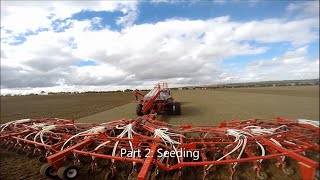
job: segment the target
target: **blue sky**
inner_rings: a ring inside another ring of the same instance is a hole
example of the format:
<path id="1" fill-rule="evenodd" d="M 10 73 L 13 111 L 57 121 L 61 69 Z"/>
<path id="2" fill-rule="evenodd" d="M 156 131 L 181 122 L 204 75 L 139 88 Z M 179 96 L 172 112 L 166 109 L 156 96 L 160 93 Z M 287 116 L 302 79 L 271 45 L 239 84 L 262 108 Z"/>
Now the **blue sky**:
<path id="1" fill-rule="evenodd" d="M 284 10 L 290 1 L 278 1 L 277 3 L 270 1 L 252 2 L 250 3 L 246 1 L 217 3 L 210 1 L 203 1 L 191 3 L 186 1 L 179 3 L 152 3 L 144 2 L 139 4 L 140 13 L 140 17 L 136 23 L 145 23 L 156 22 L 172 18 L 202 19 L 208 19 L 214 17 L 224 16 L 227 15 L 232 17 L 232 19 L 241 21 L 256 20 L 275 17 L 280 16 L 284 16 Z M 272 12 L 268 10 L 272 8 Z"/>
<path id="2" fill-rule="evenodd" d="M 69 1 L 45 2 L 30 1 L 22 2 L 9 1 L 1 2 L 1 90 L 5 92 L 18 92 L 35 91 L 40 89 L 63 90 L 83 89 L 100 90 L 118 89 L 149 86 L 158 81 L 163 80 L 167 81 L 175 86 L 239 82 L 290 79 L 319 78 L 319 1 L 261 1 L 254 1 L 143 1 L 80 1 L 81 3 Z"/>

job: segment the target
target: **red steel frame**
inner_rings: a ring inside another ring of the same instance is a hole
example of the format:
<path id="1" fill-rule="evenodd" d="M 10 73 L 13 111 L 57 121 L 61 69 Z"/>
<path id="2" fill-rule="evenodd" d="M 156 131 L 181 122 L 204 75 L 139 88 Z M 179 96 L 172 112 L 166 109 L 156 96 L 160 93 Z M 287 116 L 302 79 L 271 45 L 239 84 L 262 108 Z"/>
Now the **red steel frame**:
<path id="1" fill-rule="evenodd" d="M 137 95 L 138 97 L 138 95 L 142 97 L 140 101 L 138 102 L 143 105 L 142 108 L 141 112 L 144 114 L 148 113 L 151 114 L 158 113 L 162 113 L 166 112 L 166 106 L 168 103 L 172 103 L 173 101 L 172 99 L 166 100 L 157 100 L 157 99 L 160 95 L 161 91 L 166 90 L 168 90 L 168 86 L 166 82 L 160 82 L 154 85 L 154 89 L 151 91 L 155 90 L 155 92 L 153 96 L 147 99 L 146 97 L 145 99 L 145 95 L 137 91 L 135 92 L 136 100 L 138 101 Z"/>
<path id="2" fill-rule="evenodd" d="M 56 171 L 66 163 L 64 158 L 71 154 L 75 155 L 95 157 L 95 158 L 119 161 L 133 162 L 143 164 L 137 176 L 139 180 L 147 179 L 154 167 L 168 171 L 175 170 L 179 170 L 184 167 L 199 166 L 204 166 L 204 176 L 210 173 L 210 169 L 205 170 L 207 166 L 224 164 L 229 165 L 231 170 L 230 177 L 234 172 L 234 163 L 252 162 L 257 169 L 257 175 L 259 175 L 261 168 L 259 160 L 272 159 L 277 159 L 278 163 L 282 165 L 282 170 L 285 170 L 285 163 L 281 159 L 283 156 L 292 158 L 298 161 L 303 179 L 308 180 L 314 178 L 319 163 L 300 154 L 306 151 L 314 151 L 319 154 L 319 145 L 315 138 L 320 138 L 319 128 L 308 124 L 302 124 L 295 120 L 276 118 L 271 120 L 257 119 L 243 121 L 237 120 L 233 120 L 229 122 L 223 122 L 218 126 L 195 126 L 191 125 L 179 126 L 174 126 L 165 122 L 155 120 L 156 115 L 146 115 L 133 120 L 122 120 L 110 122 L 109 124 L 84 124 L 78 125 L 69 120 L 59 121 L 47 119 L 33 120 L 32 123 L 45 123 L 59 127 L 52 132 L 46 135 L 46 139 L 50 140 L 50 136 L 60 140 L 47 144 L 23 138 L 23 137 L 33 131 L 38 132 L 39 129 L 30 128 L 31 123 L 24 123 L 8 127 L 5 131 L 1 132 L 0 142 L 26 144 L 37 148 L 42 147 L 47 149 L 50 153 L 47 158 L 48 163 L 50 163 Z M 262 128 L 277 128 L 285 125 L 284 129 L 279 129 L 272 134 L 265 134 L 252 136 L 247 138 L 247 144 L 244 151 L 247 157 L 236 158 L 238 152 L 231 154 L 220 160 L 206 155 L 207 151 L 221 156 L 233 149 L 236 145 L 235 138 L 226 134 L 230 129 L 239 130 L 250 133 L 250 129 L 245 128 L 249 126 L 258 126 Z M 161 160 L 157 151 L 160 148 L 172 151 L 174 147 L 165 143 L 156 133 L 159 129 L 167 132 L 179 134 L 179 136 L 172 135 L 171 138 L 179 143 L 176 148 L 184 148 L 185 151 L 199 151 L 201 159 L 194 161 L 187 161 L 183 157 L 179 157 L 179 162 L 173 158 L 166 158 Z M 143 156 L 137 157 L 131 157 L 121 156 L 119 152 L 122 147 L 127 150 L 131 149 L 131 142 L 134 150 L 140 150 L 145 153 L 149 149 L 149 153 L 148 157 Z M 60 148 L 71 136 L 97 126 L 104 126 L 104 132 L 98 132 L 82 134 L 75 138 L 62 151 Z M 122 129 L 118 127 L 127 127 L 129 124 L 134 132 L 132 138 L 120 136 Z M 263 157 L 260 151 L 254 150 L 259 148 L 257 142 L 261 144 L 267 152 Z M 105 153 L 113 149 L 119 151 L 113 155 Z M 108 141 L 111 141 L 98 149 L 92 149 L 92 147 L 96 147 Z M 281 147 L 272 140 L 272 138 L 283 145 Z M 191 137 L 193 134 L 200 134 L 196 137 Z M 118 141 L 121 146 L 116 146 Z"/>
<path id="3" fill-rule="evenodd" d="M 46 156 L 52 153 L 59 152 L 59 149 L 66 140 L 76 133 L 83 131 L 98 124 L 94 124 L 96 123 L 75 126 L 74 120 L 59 119 L 41 118 L 43 119 L 32 119 L 30 122 L 11 125 L 6 128 L 4 132 L 1 132 L 0 141 L 3 144 L 10 145 L 14 147 L 24 147 L 21 149 L 35 149 L 30 154 L 35 154 L 37 150 L 41 151 L 42 150 L 47 151 Z M 38 137 L 35 141 L 33 136 L 38 132 L 42 130 L 41 127 L 31 127 L 32 125 L 37 124 L 45 124 L 47 127 L 52 125 L 56 126 L 55 130 L 45 136 L 47 140 L 45 143 L 40 142 Z M 27 138 L 25 136 L 29 134 L 32 135 Z M 31 134 L 32 132 L 36 133 Z"/>

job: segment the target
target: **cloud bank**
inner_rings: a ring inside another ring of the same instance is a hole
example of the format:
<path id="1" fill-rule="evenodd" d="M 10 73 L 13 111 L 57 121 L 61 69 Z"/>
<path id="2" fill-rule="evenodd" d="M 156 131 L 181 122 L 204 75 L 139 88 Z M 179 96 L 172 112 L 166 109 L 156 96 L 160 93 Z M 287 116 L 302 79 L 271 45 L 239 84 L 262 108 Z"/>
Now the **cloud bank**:
<path id="1" fill-rule="evenodd" d="M 301 7 L 291 3 L 287 8 L 288 14 L 296 10 L 302 14 L 311 11 L 311 15 L 298 16 L 294 18 L 277 18 L 243 22 L 234 20 L 228 16 L 217 17 L 195 20 L 174 18 L 152 23 L 134 24 L 139 15 L 138 2 L 98 1 L 76 3 L 71 1 L 35 2 L 20 2 L 1 1 L 1 86 L 2 92 L 44 89 L 60 90 L 133 88 L 138 87 L 149 87 L 159 80 L 166 80 L 174 86 L 236 82 L 287 79 L 296 79 L 315 78 L 319 77 L 319 54 L 311 57 L 308 53 L 309 45 L 319 40 L 319 24 L 318 11 L 308 4 L 312 3 L 316 6 L 315 2 L 308 2 Z M 279 56 L 266 59 L 257 59 L 232 72 L 222 68 L 224 63 L 228 63 L 228 59 L 240 56 L 252 56 L 259 55 L 270 52 L 274 43 L 286 43 L 290 45 L 290 49 Z M 100 17 L 83 20 L 72 19 L 72 15 L 83 11 L 92 11 L 121 12 L 122 16 L 114 20 L 121 28 L 116 30 L 104 25 Z M 79 62 L 93 61 L 94 65 L 79 66 Z"/>

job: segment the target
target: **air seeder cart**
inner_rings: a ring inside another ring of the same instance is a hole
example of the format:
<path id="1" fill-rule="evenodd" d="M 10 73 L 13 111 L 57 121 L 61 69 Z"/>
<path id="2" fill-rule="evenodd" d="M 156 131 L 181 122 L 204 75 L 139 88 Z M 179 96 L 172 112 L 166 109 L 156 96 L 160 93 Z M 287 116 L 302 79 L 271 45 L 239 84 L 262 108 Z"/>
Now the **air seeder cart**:
<path id="1" fill-rule="evenodd" d="M 155 84 L 153 89 L 148 93 L 145 95 L 138 91 L 136 91 L 135 95 L 137 104 L 136 111 L 137 115 L 140 116 L 147 114 L 155 114 L 153 113 L 162 114 L 166 113 L 169 115 L 181 115 L 181 105 L 179 102 L 175 102 L 169 89 L 168 88 L 168 84 L 165 82 L 160 82 L 156 84 Z M 138 98 L 138 95 L 142 97 L 139 102 Z"/>

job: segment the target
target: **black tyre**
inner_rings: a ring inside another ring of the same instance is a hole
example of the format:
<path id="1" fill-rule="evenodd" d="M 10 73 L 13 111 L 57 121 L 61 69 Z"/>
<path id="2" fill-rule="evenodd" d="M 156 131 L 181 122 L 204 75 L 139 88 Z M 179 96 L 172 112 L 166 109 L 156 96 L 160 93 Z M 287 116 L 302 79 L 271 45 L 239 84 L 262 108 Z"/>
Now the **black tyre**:
<path id="1" fill-rule="evenodd" d="M 139 116 L 143 116 L 143 115 L 142 111 L 141 113 L 143 105 L 141 104 L 137 104 L 136 110 L 136 114 Z"/>
<path id="2" fill-rule="evenodd" d="M 177 115 L 181 115 L 181 104 L 179 102 L 175 102 L 174 105 L 175 106 L 174 110 L 174 114 Z"/>
<path id="3" fill-rule="evenodd" d="M 68 180 L 75 179 L 77 177 L 78 173 L 78 168 L 72 165 L 65 165 L 67 166 L 60 167 L 58 171 L 58 177 L 63 180 Z"/>
<path id="4" fill-rule="evenodd" d="M 45 163 L 47 164 L 43 164 L 40 169 L 40 174 L 48 178 L 53 178 L 57 176 L 57 174 L 54 170 L 53 166 L 49 163 Z"/>
<path id="5" fill-rule="evenodd" d="M 170 115 L 181 115 L 181 104 L 178 102 L 173 102 L 168 104 L 167 105 L 167 114 Z"/>
<path id="6" fill-rule="evenodd" d="M 175 102 L 168 104 L 168 109 L 167 111 L 168 115 L 181 115 L 181 104 L 178 102 Z"/>
<path id="7" fill-rule="evenodd" d="M 173 109 L 173 103 L 168 103 L 167 106 L 167 114 L 169 115 L 173 115 L 174 114 Z"/>

